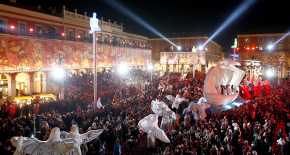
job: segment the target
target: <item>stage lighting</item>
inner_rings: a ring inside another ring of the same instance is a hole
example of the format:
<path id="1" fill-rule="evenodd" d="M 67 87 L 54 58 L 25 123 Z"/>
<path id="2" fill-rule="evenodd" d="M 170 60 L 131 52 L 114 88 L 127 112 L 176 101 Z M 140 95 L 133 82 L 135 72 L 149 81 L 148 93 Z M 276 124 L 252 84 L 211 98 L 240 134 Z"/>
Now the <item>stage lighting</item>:
<path id="1" fill-rule="evenodd" d="M 258 0 L 246 0 L 244 1 L 243 2 L 243 3 L 239 5 L 239 6 L 226 20 L 212 35 L 202 46 L 204 46 L 217 35 L 229 25 L 236 19 L 244 12 L 255 2 Z"/>
<path id="2" fill-rule="evenodd" d="M 64 71 L 60 68 L 56 69 L 54 72 L 54 76 L 57 78 L 62 78 L 64 74 Z"/>
<path id="3" fill-rule="evenodd" d="M 180 50 L 181 50 L 181 46 L 178 46 L 177 49 Z"/>
<path id="4" fill-rule="evenodd" d="M 273 47 L 273 45 L 269 45 L 268 48 L 268 49 L 272 49 Z"/>
<path id="5" fill-rule="evenodd" d="M 267 69 L 266 75 L 270 77 L 274 75 L 273 71 L 270 69 L 268 71 Z"/>
<path id="6" fill-rule="evenodd" d="M 147 69 L 150 70 L 152 70 L 153 69 L 153 65 L 148 65 Z"/>
<path id="7" fill-rule="evenodd" d="M 123 64 L 122 63 L 119 67 L 119 71 L 118 69 L 119 73 L 123 74 L 127 73 L 129 69 L 127 65 Z"/>
<path id="8" fill-rule="evenodd" d="M 198 49 L 201 51 L 203 48 L 203 46 L 200 46 Z"/>
<path id="9" fill-rule="evenodd" d="M 115 0 L 107 0 L 103 1 L 105 2 L 111 6 L 112 7 L 113 7 L 125 15 L 126 15 L 137 22 L 138 23 L 142 26 L 146 28 L 157 35 L 165 40 L 174 46 L 177 47 L 177 45 L 175 44 L 160 33 L 150 25 L 138 16 L 136 15 L 131 11 L 121 4 Z"/>

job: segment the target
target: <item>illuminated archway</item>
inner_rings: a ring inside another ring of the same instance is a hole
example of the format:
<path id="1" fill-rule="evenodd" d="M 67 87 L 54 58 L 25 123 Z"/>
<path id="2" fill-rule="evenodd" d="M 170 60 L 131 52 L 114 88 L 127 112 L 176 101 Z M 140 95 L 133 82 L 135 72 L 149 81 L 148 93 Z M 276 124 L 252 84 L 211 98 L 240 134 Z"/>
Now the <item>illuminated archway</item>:
<path id="1" fill-rule="evenodd" d="M 0 74 L 0 85 L 1 83 L 0 91 L 0 95 L 4 96 L 8 96 L 8 81 L 11 81 L 12 79 L 12 77 L 8 74 Z"/>
<path id="2" fill-rule="evenodd" d="M 45 93 L 46 91 L 46 73 L 39 71 L 40 72 L 35 72 L 33 76 L 34 82 L 34 87 L 33 91 L 34 90 L 33 92 L 40 93 Z"/>
<path id="3" fill-rule="evenodd" d="M 68 72 L 68 76 L 72 76 L 73 74 L 77 75 L 77 74 L 76 70 L 69 70 Z"/>
<path id="4" fill-rule="evenodd" d="M 19 96 L 21 91 L 24 94 L 28 94 L 33 95 L 29 93 L 30 89 L 28 86 L 29 85 L 30 87 L 31 82 L 30 78 L 31 80 L 31 78 L 29 74 L 27 73 L 18 73 L 15 78 L 16 82 L 16 96 Z"/>
<path id="5" fill-rule="evenodd" d="M 86 69 L 79 69 L 78 74 L 80 75 L 87 74 L 87 73 Z"/>

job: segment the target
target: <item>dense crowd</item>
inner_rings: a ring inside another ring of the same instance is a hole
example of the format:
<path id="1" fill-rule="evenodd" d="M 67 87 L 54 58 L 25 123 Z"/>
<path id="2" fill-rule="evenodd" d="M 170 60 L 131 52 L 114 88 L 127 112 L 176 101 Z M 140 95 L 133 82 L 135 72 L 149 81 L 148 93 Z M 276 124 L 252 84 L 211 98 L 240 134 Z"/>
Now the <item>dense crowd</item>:
<path id="1" fill-rule="evenodd" d="M 68 77 L 65 92 L 65 99 L 39 104 L 39 110 L 35 111 L 34 104 L 28 105 L 24 105 L 21 111 L 19 107 L 12 120 L 10 113 L 9 103 L 1 106 L 0 121 L 0 151 L 9 154 L 13 154 L 14 148 L 11 147 L 10 138 L 14 136 L 18 136 L 22 135 L 28 137 L 32 136 L 33 130 L 32 113 L 37 112 L 45 117 L 45 122 L 35 136 L 41 140 L 46 140 L 49 136 L 50 132 L 53 127 L 58 127 L 63 131 L 69 131 L 72 124 L 77 123 L 80 128 L 80 133 L 84 133 L 89 130 L 100 129 L 105 129 L 101 136 L 86 145 L 81 146 L 82 154 L 92 155 L 105 153 L 122 154 L 121 144 L 127 144 L 130 154 L 134 154 L 134 149 L 139 146 L 140 139 L 143 134 L 139 129 L 137 125 L 139 120 L 152 113 L 150 101 L 157 99 L 164 101 L 171 108 L 172 101 L 167 100 L 165 96 L 170 94 L 174 96 L 179 95 L 191 101 L 197 100 L 203 96 L 203 87 L 205 75 L 200 72 L 196 72 L 194 79 L 191 74 L 181 78 L 180 74 L 166 75 L 160 78 L 153 76 L 153 80 L 145 86 L 141 85 L 149 81 L 149 74 L 140 70 L 138 70 L 128 76 L 122 77 L 121 86 L 118 76 L 113 73 L 102 73 L 98 74 L 98 90 L 100 90 L 98 96 L 101 97 L 103 107 L 95 111 L 92 102 L 93 98 L 92 89 L 92 75 L 74 76 Z M 183 114 L 183 109 L 188 106 L 188 102 L 183 102 L 178 109 L 171 109 L 178 114 L 179 119 L 172 122 L 173 127 L 171 131 L 166 133 L 171 142 L 168 145 L 157 140 L 155 148 L 149 150 L 151 154 L 165 155 L 170 154 L 194 154 L 199 155 L 203 154 L 207 155 L 256 154 L 268 155 L 275 154 L 273 146 L 278 141 L 279 153 L 285 154 L 289 154 L 288 146 L 290 133 L 289 113 L 290 103 L 289 93 L 290 79 L 283 79 L 279 86 L 275 80 L 270 81 L 272 87 L 269 95 L 262 93 L 252 101 L 230 110 L 226 110 L 217 114 L 208 113 L 206 119 L 202 121 L 196 121 L 193 119 L 188 123 L 189 114 Z M 276 131 L 279 123 L 286 123 L 277 133 Z"/>

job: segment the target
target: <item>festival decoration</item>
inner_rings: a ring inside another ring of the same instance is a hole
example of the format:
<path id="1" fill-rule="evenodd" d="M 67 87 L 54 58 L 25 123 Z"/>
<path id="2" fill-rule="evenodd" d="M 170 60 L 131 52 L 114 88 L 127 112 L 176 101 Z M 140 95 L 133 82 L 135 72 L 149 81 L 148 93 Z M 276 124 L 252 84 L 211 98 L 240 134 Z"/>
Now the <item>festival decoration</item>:
<path id="1" fill-rule="evenodd" d="M 57 60 L 59 53 L 62 59 L 62 67 L 70 69 L 81 68 L 91 68 L 93 65 L 93 44 L 71 42 L 67 41 L 43 40 L 35 38 L 25 38 L 23 37 L 19 38 L 15 36 L 0 36 L 0 69 L 7 72 L 20 71 L 33 71 L 46 70 L 53 69 L 58 67 Z M 151 50 L 143 49 L 109 46 L 103 45 L 97 47 L 98 63 L 98 67 L 109 67 L 117 65 L 119 61 L 124 64 L 131 65 L 143 65 L 147 64 L 146 59 L 151 58 Z M 134 61 L 132 61 L 132 56 L 134 56 Z"/>
<path id="2" fill-rule="evenodd" d="M 180 95 L 178 94 L 177 93 L 176 97 L 174 97 L 171 95 L 167 95 L 166 98 L 174 103 L 172 105 L 172 110 L 174 108 L 178 109 L 179 108 L 179 104 L 180 104 L 187 99 L 183 98 L 180 98 Z"/>
<path id="3" fill-rule="evenodd" d="M 172 119 L 176 119 L 176 115 L 173 111 L 169 109 L 167 105 L 163 102 L 161 102 L 153 100 L 151 103 L 151 108 L 153 112 L 159 116 L 162 116 L 162 119 L 160 128 L 166 132 L 169 131 L 171 134 L 172 125 L 169 117 L 174 118 Z"/>
<path id="4" fill-rule="evenodd" d="M 95 130 L 91 130 L 83 134 L 79 134 L 79 129 L 78 125 L 73 124 L 71 128 L 71 131 L 69 133 L 64 131 L 61 132 L 61 138 L 65 139 L 72 138 L 76 140 L 78 144 L 78 145 L 82 145 L 87 143 L 93 140 L 99 136 L 103 131 L 103 129 Z M 75 154 L 75 150 L 70 150 L 69 153 L 66 154 L 71 155 Z"/>
<path id="5" fill-rule="evenodd" d="M 147 136 L 147 144 L 148 148 L 154 148 L 155 146 L 155 138 L 157 138 L 163 142 L 168 143 L 170 143 L 170 141 L 163 130 L 161 130 L 158 126 L 158 115 L 156 114 L 150 114 L 138 122 L 138 125 L 139 129 L 146 133 L 148 133 Z"/>
<path id="6" fill-rule="evenodd" d="M 209 108 L 210 106 L 210 105 L 205 103 L 207 102 L 206 98 L 202 97 L 201 97 L 198 102 L 198 103 L 191 102 L 188 107 L 184 109 L 183 114 L 189 113 L 191 111 L 193 113 L 195 121 L 196 120 L 204 120 L 206 116 L 205 109 Z M 198 110 L 198 115 L 197 113 Z"/>
<path id="7" fill-rule="evenodd" d="M 22 154 L 20 153 L 23 152 L 27 154 L 34 155 L 44 154 L 45 155 L 49 154 L 60 155 L 64 154 L 73 149 L 76 150 L 77 155 L 81 155 L 81 151 L 77 141 L 75 139 L 67 138 L 62 140 L 60 137 L 60 129 L 56 127 L 54 128 L 53 128 L 49 137 L 47 141 L 41 141 L 34 138 L 22 137 L 12 137 L 11 140 L 12 145 L 16 147 L 17 148 L 15 154 L 16 155 Z"/>
<path id="8" fill-rule="evenodd" d="M 207 73 L 206 76 L 204 83 L 204 96 L 211 105 L 211 112 L 215 114 L 216 113 L 221 110 L 222 106 L 224 105 L 232 102 L 237 98 L 239 90 L 239 85 L 241 81 L 245 74 L 245 71 L 243 71 L 235 67 L 236 63 L 232 63 L 232 59 L 228 58 L 223 61 L 223 65 L 220 60 L 217 63 L 215 67 L 211 67 Z M 227 90 L 222 88 L 221 85 L 225 88 L 226 86 L 230 86 L 232 89 L 232 93 L 230 94 L 224 93 L 222 92 Z"/>

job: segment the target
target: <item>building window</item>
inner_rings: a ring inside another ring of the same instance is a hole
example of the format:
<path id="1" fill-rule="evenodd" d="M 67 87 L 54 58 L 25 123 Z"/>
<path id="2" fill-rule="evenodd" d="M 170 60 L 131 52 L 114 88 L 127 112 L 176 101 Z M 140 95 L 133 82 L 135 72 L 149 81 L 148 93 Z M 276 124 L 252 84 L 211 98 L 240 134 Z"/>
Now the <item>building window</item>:
<path id="1" fill-rule="evenodd" d="M 186 40 L 186 44 L 189 44 L 189 40 L 187 38 Z"/>
<path id="2" fill-rule="evenodd" d="M 259 45 L 258 49 L 261 50 L 263 50 L 263 46 L 261 45 Z"/>
<path id="3" fill-rule="evenodd" d="M 50 38 L 53 39 L 58 39 L 59 37 L 59 29 L 58 28 L 50 27 L 49 32 Z"/>
<path id="4" fill-rule="evenodd" d="M 6 24 L 7 26 L 7 20 L 3 19 L 0 19 L 0 32 L 5 32 L 7 28 Z"/>
<path id="5" fill-rule="evenodd" d="M 249 43 L 250 42 L 250 38 L 249 37 L 245 37 L 244 40 L 245 43 Z"/>
<path id="6" fill-rule="evenodd" d="M 280 51 L 284 50 L 284 45 L 278 45 L 278 50 Z"/>
<path id="7" fill-rule="evenodd" d="M 18 30 L 20 35 L 25 35 L 26 25 L 26 23 L 22 22 L 18 22 Z"/>
<path id="8" fill-rule="evenodd" d="M 290 43 L 288 46 L 288 51 L 290 48 Z"/>
<path id="9" fill-rule="evenodd" d="M 163 51 L 166 51 L 166 46 L 163 46 Z"/>
<path id="10" fill-rule="evenodd" d="M 278 38 L 279 42 L 283 42 L 285 40 L 281 38 L 284 36 L 278 36 Z"/>
<path id="11" fill-rule="evenodd" d="M 181 44 L 181 40 L 179 38 L 178 40 L 178 44 Z"/>
<path id="12" fill-rule="evenodd" d="M 273 42 L 273 37 L 268 37 L 268 42 Z"/>
<path id="13" fill-rule="evenodd" d="M 196 41 L 198 46 L 200 43 L 200 39 L 196 39 L 198 40 Z"/>
<path id="14" fill-rule="evenodd" d="M 156 40 L 155 43 L 157 45 L 159 45 L 159 40 Z"/>
<path id="15" fill-rule="evenodd" d="M 163 40 L 162 43 L 164 45 L 166 45 L 166 40 Z"/>
<path id="16" fill-rule="evenodd" d="M 151 41 L 150 39 L 149 44 L 152 45 L 152 40 Z"/>
<path id="17" fill-rule="evenodd" d="M 156 46 L 156 51 L 159 51 L 159 46 Z"/>
<path id="18" fill-rule="evenodd" d="M 264 37 L 258 37 L 258 42 L 260 43 L 264 42 Z"/>
<path id="19" fill-rule="evenodd" d="M 170 46 L 170 51 L 173 51 L 174 47 L 175 46 Z"/>
<path id="20" fill-rule="evenodd" d="M 185 46 L 185 50 L 188 51 L 189 51 L 189 46 Z"/>
<path id="21" fill-rule="evenodd" d="M 159 58 L 159 53 L 156 53 L 155 56 L 155 60 L 158 60 Z"/>
<path id="22" fill-rule="evenodd" d="M 67 39 L 70 40 L 74 40 L 75 36 L 75 31 L 70 29 L 68 29 L 67 35 Z"/>
<path id="23" fill-rule="evenodd" d="M 211 47 L 213 45 L 211 41 L 210 40 L 209 44 Z"/>

